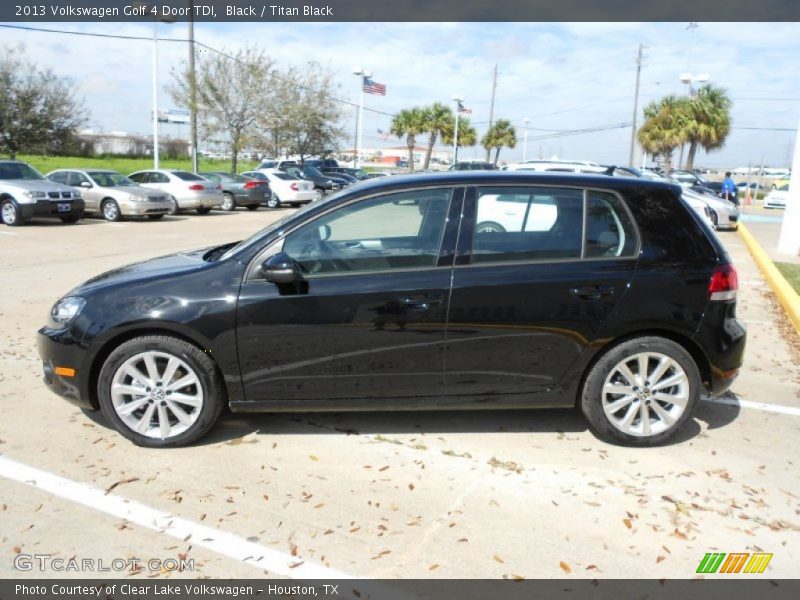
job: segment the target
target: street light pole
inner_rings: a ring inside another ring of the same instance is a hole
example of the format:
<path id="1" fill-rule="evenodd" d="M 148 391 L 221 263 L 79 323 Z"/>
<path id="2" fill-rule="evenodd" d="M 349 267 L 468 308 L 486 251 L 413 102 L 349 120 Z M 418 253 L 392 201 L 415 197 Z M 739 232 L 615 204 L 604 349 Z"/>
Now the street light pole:
<path id="1" fill-rule="evenodd" d="M 523 119 L 524 127 L 524 131 L 523 154 L 523 162 L 526 162 L 527 158 L 527 153 L 528 131 L 528 126 L 530 119 L 526 117 Z"/>
<path id="2" fill-rule="evenodd" d="M 189 0 L 189 6 L 190 10 L 189 19 L 189 76 L 190 110 L 190 126 L 192 162 L 192 168 L 194 173 L 199 172 L 198 156 L 197 97 L 196 73 L 195 68 L 194 16 L 194 0 Z"/>
<path id="3" fill-rule="evenodd" d="M 795 256 L 800 255 L 800 125 L 799 123 L 797 134 L 785 213 L 779 237 L 778 250 Z"/>
<path id="4" fill-rule="evenodd" d="M 153 49 L 152 72 L 152 116 L 153 138 L 153 159 L 154 169 L 159 169 L 159 143 L 158 120 L 158 22 L 155 22 L 153 33 Z"/>
<path id="5" fill-rule="evenodd" d="M 463 101 L 463 97 L 459 96 L 454 96 L 453 99 L 456 103 L 456 110 L 453 147 L 453 168 L 457 164 L 458 146 L 459 118 L 460 116 L 460 106 Z"/>

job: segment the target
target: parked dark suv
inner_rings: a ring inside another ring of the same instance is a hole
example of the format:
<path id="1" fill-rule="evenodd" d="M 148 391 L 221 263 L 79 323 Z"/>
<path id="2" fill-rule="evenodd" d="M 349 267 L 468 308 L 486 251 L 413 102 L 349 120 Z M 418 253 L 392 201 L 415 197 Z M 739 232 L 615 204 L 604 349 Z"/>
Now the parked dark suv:
<path id="1" fill-rule="evenodd" d="M 579 404 L 596 434 L 611 442 L 645 446 L 666 442 L 690 416 L 703 388 L 716 395 L 729 388 L 742 363 L 746 331 L 736 317 L 737 274 L 719 240 L 682 200 L 680 186 L 637 179 L 586 175 L 496 171 L 398 176 L 369 181 L 293 213 L 243 241 L 150 260 L 96 276 L 57 301 L 38 339 L 46 383 L 57 393 L 86 409 L 100 409 L 123 435 L 139 445 L 160 447 L 188 445 L 207 433 L 227 404 L 234 412 L 562 407 Z"/>

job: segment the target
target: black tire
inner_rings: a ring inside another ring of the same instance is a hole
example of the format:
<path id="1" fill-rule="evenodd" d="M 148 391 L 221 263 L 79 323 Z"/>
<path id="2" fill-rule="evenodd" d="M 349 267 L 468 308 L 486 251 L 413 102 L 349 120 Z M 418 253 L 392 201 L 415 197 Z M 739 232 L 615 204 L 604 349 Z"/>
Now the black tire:
<path id="1" fill-rule="evenodd" d="M 110 222 L 117 222 L 122 220 L 122 214 L 116 201 L 112 199 L 106 199 L 102 201 L 100 208 L 101 213 L 105 219 Z"/>
<path id="2" fill-rule="evenodd" d="M 581 409 L 592 429 L 598 437 L 608 442 L 622 445 L 643 447 L 660 445 L 667 441 L 680 430 L 686 421 L 690 418 L 699 399 L 702 383 L 698 368 L 694 360 L 687 350 L 672 340 L 655 336 L 644 336 L 628 340 L 609 349 L 598 359 L 585 378 L 581 398 Z M 679 364 L 685 373 L 688 381 L 688 398 L 682 414 L 665 431 L 647 436 L 632 435 L 621 430 L 610 421 L 602 406 L 603 388 L 609 375 L 616 366 L 627 357 L 633 356 L 643 352 L 663 354 Z"/>
<path id="3" fill-rule="evenodd" d="M 167 336 L 151 335 L 132 339 L 122 344 L 111 352 L 103 365 L 98 380 L 98 398 L 103 414 L 119 433 L 139 446 L 157 448 L 177 447 L 189 445 L 203 437 L 217 421 L 227 401 L 227 394 L 221 378 L 214 363 L 207 354 L 185 341 Z M 187 430 L 172 437 L 164 439 L 147 436 L 133 430 L 124 423 L 114 408 L 111 396 L 112 378 L 121 365 L 130 358 L 147 351 L 156 351 L 172 355 L 183 361 L 196 372 L 203 394 L 203 402 L 196 420 Z"/>
<path id="4" fill-rule="evenodd" d="M 209 207 L 198 207 L 197 209 L 196 207 L 196 212 L 201 215 L 205 215 L 209 213 L 212 209 Z"/>
<path id="5" fill-rule="evenodd" d="M 154 221 L 160 220 L 166 215 L 162 214 L 150 214 L 152 215 L 147 215 L 148 219 Z"/>
<path id="6" fill-rule="evenodd" d="M 716 212 L 712 210 L 710 210 L 710 218 L 714 226 L 714 227 L 718 227 L 718 216 Z"/>
<path id="7" fill-rule="evenodd" d="M 268 200 L 267 198 L 266 204 L 268 208 L 272 209 L 276 209 L 280 207 L 281 203 L 280 199 L 274 191 L 271 195 Z"/>
<path id="8" fill-rule="evenodd" d="M 498 223 L 491 221 L 483 221 L 485 222 L 478 223 L 475 230 L 476 233 L 495 232 L 506 232 L 506 230 L 503 226 Z"/>
<path id="9" fill-rule="evenodd" d="M 64 215 L 66 216 L 61 216 L 60 219 L 63 223 L 68 224 L 76 224 L 80 217 L 77 215 Z"/>
<path id="10" fill-rule="evenodd" d="M 227 211 L 235 211 L 236 207 L 236 203 L 235 196 L 228 192 L 223 192 L 223 200 L 220 206 L 222 210 Z"/>
<path id="11" fill-rule="evenodd" d="M 258 210 L 259 206 L 258 204 L 251 204 L 246 206 L 249 211 L 254 211 Z"/>
<path id="12" fill-rule="evenodd" d="M 19 226 L 24 225 L 25 221 L 17 204 L 12 199 L 7 199 L 0 202 L 0 219 L 8 226 Z"/>

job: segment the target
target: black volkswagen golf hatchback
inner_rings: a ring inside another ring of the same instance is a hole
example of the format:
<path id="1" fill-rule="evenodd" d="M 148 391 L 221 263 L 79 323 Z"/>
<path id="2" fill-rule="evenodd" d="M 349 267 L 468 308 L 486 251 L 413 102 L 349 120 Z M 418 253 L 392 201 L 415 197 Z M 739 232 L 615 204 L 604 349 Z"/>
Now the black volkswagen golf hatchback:
<path id="1" fill-rule="evenodd" d="M 227 404 L 234 411 L 302 411 L 564 407 L 579 405 L 597 435 L 611 442 L 644 446 L 664 443 L 689 419 L 702 391 L 717 395 L 729 388 L 742 363 L 746 332 L 736 317 L 737 274 L 718 238 L 681 198 L 679 186 L 626 178 L 494 171 L 392 177 L 366 182 L 298 211 L 241 242 L 163 257 L 114 270 L 90 280 L 56 302 L 38 340 L 45 381 L 58 394 L 86 409 L 101 410 L 122 435 L 143 446 L 168 447 L 191 444 L 209 431 Z"/>

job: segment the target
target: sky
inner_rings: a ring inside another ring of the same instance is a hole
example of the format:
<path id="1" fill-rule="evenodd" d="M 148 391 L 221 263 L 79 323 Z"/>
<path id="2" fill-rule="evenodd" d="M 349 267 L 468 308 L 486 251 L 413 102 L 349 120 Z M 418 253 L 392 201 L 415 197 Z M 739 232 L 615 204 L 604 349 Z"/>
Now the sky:
<path id="1" fill-rule="evenodd" d="M 366 95 L 366 109 L 364 118 L 364 147 L 402 145 L 404 140 L 381 141 L 377 130 L 388 130 L 392 114 L 402 109 L 439 101 L 453 105 L 452 96 L 461 95 L 481 136 L 488 124 L 494 65 L 498 66 L 494 118 L 508 118 L 517 129 L 518 147 L 501 151 L 500 161 L 521 160 L 525 145 L 527 158 L 572 158 L 627 165 L 629 151 L 638 47 L 644 45 L 638 123 L 643 106 L 668 94 L 689 94 L 688 86 L 680 82 L 680 73 L 709 74 L 713 84 L 726 88 L 733 101 L 733 130 L 724 148 L 709 154 L 700 151 L 694 164 L 714 168 L 733 168 L 750 165 L 790 166 L 800 114 L 800 23 L 787 23 L 657 23 L 199 23 L 194 26 L 197 41 L 226 52 L 247 45 L 259 46 L 282 67 L 316 61 L 334 71 L 339 87 L 337 97 L 358 103 L 359 79 L 351 73 L 356 65 L 373 71 L 373 79 L 388 86 L 386 97 Z M 152 41 L 110 39 L 3 29 L 2 44 L 19 47 L 35 63 L 70 79 L 91 113 L 90 129 L 150 134 Z M 153 25 L 136 23 L 36 23 L 33 27 L 153 38 Z M 176 108 L 166 91 L 174 70 L 188 55 L 186 43 L 159 42 L 159 108 Z M 160 37 L 186 39 L 187 24 L 158 24 Z M 343 129 L 354 132 L 355 108 L 344 104 Z M 461 149 L 460 158 L 483 157 L 483 149 Z M 186 136 L 186 126 L 166 125 L 161 131 Z M 572 131 L 606 129 L 575 135 Z M 354 146 L 350 135 L 342 147 Z M 526 144 L 524 118 L 529 118 Z"/>

